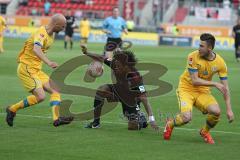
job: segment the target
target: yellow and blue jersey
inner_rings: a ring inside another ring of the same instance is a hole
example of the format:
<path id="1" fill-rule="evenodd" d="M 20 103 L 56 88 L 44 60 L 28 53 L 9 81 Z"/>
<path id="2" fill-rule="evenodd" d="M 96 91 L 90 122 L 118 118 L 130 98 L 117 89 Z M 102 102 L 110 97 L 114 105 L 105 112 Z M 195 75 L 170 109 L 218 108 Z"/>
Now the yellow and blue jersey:
<path id="1" fill-rule="evenodd" d="M 4 18 L 1 16 L 0 17 L 0 33 L 2 33 L 6 26 L 6 22 Z"/>
<path id="2" fill-rule="evenodd" d="M 35 54 L 33 50 L 35 44 L 41 46 L 42 51 L 45 55 L 47 51 L 52 44 L 54 40 L 54 35 L 52 36 L 48 35 L 48 34 L 44 26 L 42 26 L 34 33 L 29 37 L 25 43 L 23 48 L 20 52 L 18 58 L 18 62 L 21 63 L 25 64 L 32 68 L 41 69 L 42 67 L 42 62 Z"/>
<path id="3" fill-rule="evenodd" d="M 209 92 L 210 90 L 211 89 L 207 86 L 194 86 L 192 83 L 192 81 L 190 75 L 191 72 L 197 72 L 199 78 L 209 81 L 211 81 L 214 74 L 218 74 L 220 80 L 226 80 L 227 78 L 227 67 L 225 62 L 221 56 L 217 54 L 214 55 L 216 55 L 214 60 L 206 60 L 200 57 L 199 51 L 198 50 L 193 52 L 188 55 L 188 60 L 186 68 L 183 74 L 181 75 L 179 83 L 179 88 L 191 91 L 204 92 Z"/>
<path id="4" fill-rule="evenodd" d="M 90 22 L 87 20 L 83 20 L 81 21 L 80 22 L 80 31 L 81 37 L 86 38 L 89 36 L 90 30 Z"/>

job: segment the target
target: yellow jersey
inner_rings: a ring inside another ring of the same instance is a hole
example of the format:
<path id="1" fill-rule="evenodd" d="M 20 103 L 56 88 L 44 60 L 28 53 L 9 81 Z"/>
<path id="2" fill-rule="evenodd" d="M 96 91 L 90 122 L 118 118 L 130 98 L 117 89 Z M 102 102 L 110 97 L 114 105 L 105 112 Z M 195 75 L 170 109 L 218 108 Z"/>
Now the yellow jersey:
<path id="1" fill-rule="evenodd" d="M 42 26 L 34 33 L 29 37 L 25 43 L 23 48 L 20 52 L 18 58 L 18 62 L 21 63 L 28 65 L 33 68 L 40 69 L 42 68 L 42 60 L 37 57 L 33 51 L 34 45 L 38 45 L 41 46 L 42 52 L 45 54 L 52 44 L 54 40 L 54 35 L 50 36 L 48 34 L 44 26 Z"/>
<path id="2" fill-rule="evenodd" d="M 210 92 L 210 87 L 206 86 L 196 86 L 192 85 L 191 77 L 190 76 L 190 72 L 198 72 L 198 77 L 205 80 L 210 81 L 212 80 L 213 75 L 217 73 L 221 81 L 222 80 L 226 80 L 227 78 L 227 67 L 224 60 L 223 59 L 220 55 L 216 54 L 215 59 L 210 61 L 211 60 L 206 60 L 200 57 L 199 51 L 198 50 L 193 52 L 188 55 L 188 60 L 186 68 L 183 74 L 181 75 L 179 83 L 179 89 L 184 89 L 189 91 L 204 92 Z"/>
<path id="3" fill-rule="evenodd" d="M 81 37 L 87 38 L 89 36 L 90 28 L 90 24 L 88 20 L 81 20 L 80 23 L 80 29 Z"/>
<path id="4" fill-rule="evenodd" d="M 5 20 L 1 15 L 0 17 L 0 32 L 1 34 L 4 30 L 6 26 L 6 24 Z"/>

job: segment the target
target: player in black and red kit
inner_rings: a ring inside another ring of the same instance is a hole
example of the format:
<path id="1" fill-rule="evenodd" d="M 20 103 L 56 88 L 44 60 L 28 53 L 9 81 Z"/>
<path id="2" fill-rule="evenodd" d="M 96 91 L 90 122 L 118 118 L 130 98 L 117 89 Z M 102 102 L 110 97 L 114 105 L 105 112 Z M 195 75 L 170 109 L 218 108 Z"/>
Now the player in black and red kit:
<path id="1" fill-rule="evenodd" d="M 233 28 L 233 32 L 232 32 L 234 40 L 235 40 L 235 57 L 238 63 L 239 61 L 240 63 L 240 20 L 239 18 L 237 23 Z"/>
<path id="2" fill-rule="evenodd" d="M 121 102 L 124 116 L 128 118 L 128 130 L 136 130 L 147 127 L 146 121 L 144 125 L 141 118 L 139 105 L 141 101 L 142 102 L 149 117 L 149 121 L 151 125 L 154 129 L 158 130 L 158 126 L 156 124 L 153 114 L 151 106 L 148 100 L 146 95 L 146 91 L 143 84 L 143 80 L 140 74 L 135 67 L 137 61 L 133 52 L 120 50 L 115 51 L 113 58 L 110 62 L 105 56 L 92 53 L 88 52 L 86 46 L 81 46 L 83 54 L 87 55 L 93 59 L 104 63 L 111 68 L 116 80 L 116 84 L 105 84 L 99 87 L 96 93 L 94 101 L 94 119 L 91 123 L 86 126 L 86 128 L 100 128 L 100 121 L 101 111 L 104 104 L 105 97 L 109 102 Z"/>
<path id="3" fill-rule="evenodd" d="M 67 13 L 65 17 L 66 19 L 66 21 L 67 25 L 66 23 L 65 34 L 64 49 L 67 49 L 68 42 L 70 42 L 70 49 L 72 49 L 73 45 L 73 41 L 72 37 L 74 32 L 75 22 L 75 18 L 73 15 L 72 17 L 71 10 L 67 10 Z"/>

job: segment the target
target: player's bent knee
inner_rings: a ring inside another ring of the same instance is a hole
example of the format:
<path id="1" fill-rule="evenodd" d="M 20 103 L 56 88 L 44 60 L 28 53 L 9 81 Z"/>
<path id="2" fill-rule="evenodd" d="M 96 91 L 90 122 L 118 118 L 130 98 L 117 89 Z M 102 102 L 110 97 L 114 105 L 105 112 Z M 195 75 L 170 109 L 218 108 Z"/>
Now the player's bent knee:
<path id="1" fill-rule="evenodd" d="M 221 112 L 221 110 L 219 106 L 217 105 L 213 105 L 215 106 L 209 106 L 208 109 L 208 113 L 211 114 L 218 116 L 220 116 Z"/>
<path id="2" fill-rule="evenodd" d="M 128 130 L 139 130 L 139 123 L 136 121 L 128 121 Z"/>
<path id="3" fill-rule="evenodd" d="M 182 119 L 185 124 L 190 122 L 192 119 L 192 114 L 189 112 L 184 113 L 182 115 Z"/>
<path id="4" fill-rule="evenodd" d="M 45 100 L 46 97 L 45 94 L 41 94 L 36 96 L 37 100 L 39 103 Z"/>

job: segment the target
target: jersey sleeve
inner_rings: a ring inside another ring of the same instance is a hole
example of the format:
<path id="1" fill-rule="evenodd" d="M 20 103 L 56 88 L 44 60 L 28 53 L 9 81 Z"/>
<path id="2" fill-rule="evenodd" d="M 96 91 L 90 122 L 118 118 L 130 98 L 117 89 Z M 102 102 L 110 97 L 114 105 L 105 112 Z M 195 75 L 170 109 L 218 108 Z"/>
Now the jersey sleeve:
<path id="1" fill-rule="evenodd" d="M 227 80 L 227 67 L 225 62 L 223 62 L 220 64 L 220 68 L 218 72 L 218 73 L 220 80 Z"/>
<path id="2" fill-rule="evenodd" d="M 196 57 L 194 57 L 191 53 L 188 57 L 187 62 L 187 68 L 190 73 L 198 72 L 197 66 L 197 62 L 195 61 L 197 61 Z"/>
<path id="3" fill-rule="evenodd" d="M 126 22 L 122 17 L 122 29 L 124 29 L 128 26 L 126 26 Z"/>
<path id="4" fill-rule="evenodd" d="M 105 58 L 104 60 L 104 64 L 105 64 L 109 67 L 111 67 L 112 63 L 109 59 L 108 61 L 108 58 Z"/>
<path id="5" fill-rule="evenodd" d="M 105 29 L 107 29 L 108 25 L 108 19 L 105 19 L 103 23 L 103 24 L 102 28 Z"/>
<path id="6" fill-rule="evenodd" d="M 43 47 L 45 38 L 46 38 L 46 35 L 42 34 L 44 33 L 38 32 L 34 35 L 34 45 L 38 45 L 42 47 Z"/>
<path id="7" fill-rule="evenodd" d="M 144 86 L 142 77 L 139 72 L 131 72 L 133 73 L 129 73 L 127 76 L 128 82 L 129 80 L 130 90 L 133 91 L 134 91 L 140 95 L 146 93 L 146 91 L 145 86 Z"/>

